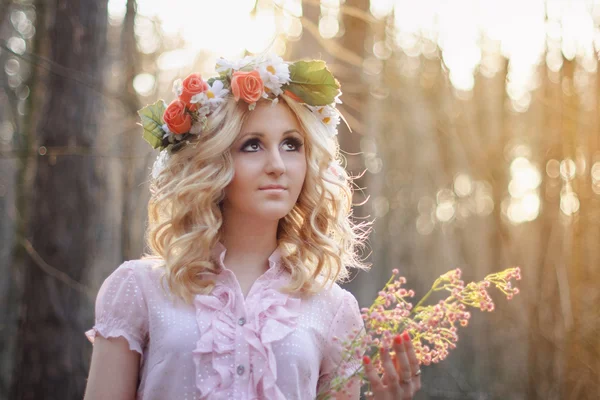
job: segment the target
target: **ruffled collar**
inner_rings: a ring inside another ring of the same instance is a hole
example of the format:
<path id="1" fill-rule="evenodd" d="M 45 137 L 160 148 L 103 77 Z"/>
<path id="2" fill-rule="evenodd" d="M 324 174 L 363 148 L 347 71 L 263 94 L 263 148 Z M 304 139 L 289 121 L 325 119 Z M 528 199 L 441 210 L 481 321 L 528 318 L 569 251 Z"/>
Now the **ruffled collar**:
<path id="1" fill-rule="evenodd" d="M 224 264 L 225 254 L 226 256 L 227 249 L 222 242 L 218 241 L 211 251 L 213 259 L 217 262 L 221 272 L 224 270 L 229 270 Z M 277 273 L 281 272 L 282 263 L 281 262 L 281 248 L 278 246 L 272 253 L 268 258 L 269 266 L 269 271 L 272 271 L 273 273 Z"/>

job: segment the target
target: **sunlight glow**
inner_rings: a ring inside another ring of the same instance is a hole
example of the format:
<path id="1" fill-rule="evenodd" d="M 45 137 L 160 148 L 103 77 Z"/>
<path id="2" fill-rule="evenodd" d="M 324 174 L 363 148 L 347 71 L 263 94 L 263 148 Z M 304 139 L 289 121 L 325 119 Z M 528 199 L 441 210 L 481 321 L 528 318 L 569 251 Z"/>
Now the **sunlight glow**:
<path id="1" fill-rule="evenodd" d="M 161 0 L 138 0 L 136 33 L 141 51 L 148 54 L 157 51 L 161 39 L 157 35 L 154 21 L 158 22 L 160 27 L 158 34 L 169 39 L 180 39 L 184 43 L 175 50 L 160 55 L 159 68 L 163 70 L 176 70 L 188 68 L 194 63 L 199 54 L 229 57 L 240 56 L 244 51 L 258 53 L 270 48 L 278 54 L 286 49 L 277 36 L 287 33 L 282 28 L 286 26 L 291 33 L 298 35 L 298 21 L 288 15 L 287 21 L 277 21 L 273 4 L 263 5 L 260 1 L 255 10 L 255 0 L 224 0 L 214 1 L 172 0 L 168 2 Z M 108 5 L 109 17 L 112 24 L 122 21 L 125 14 L 126 0 L 110 0 Z M 301 15 L 302 11 L 301 3 L 296 0 L 278 1 L 278 4 L 297 15 Z"/>
<path id="2" fill-rule="evenodd" d="M 460 174 L 455 177 L 454 184 L 454 189 L 457 195 L 461 197 L 465 197 L 471 194 L 472 190 L 473 190 L 471 178 L 466 174 Z"/>
<path id="3" fill-rule="evenodd" d="M 406 55 L 414 57 L 424 53 L 423 49 L 428 41 L 434 41 L 441 50 L 441 59 L 448 69 L 451 81 L 455 88 L 465 91 L 473 90 L 475 72 L 481 66 L 481 73 L 490 78 L 498 71 L 498 58 L 489 55 L 497 52 L 508 60 L 507 83 L 506 90 L 515 111 L 524 112 L 528 110 L 532 97 L 530 93 L 539 84 L 538 65 L 545 62 L 548 69 L 556 72 L 562 68 L 563 56 L 569 60 L 577 59 L 587 72 L 596 71 L 596 51 L 600 50 L 600 15 L 596 6 L 593 10 L 589 1 L 540 0 L 463 0 L 457 3 L 438 0 L 424 0 L 417 2 L 406 0 L 371 0 L 371 14 L 377 18 L 383 18 L 391 13 L 390 6 L 393 2 L 395 42 Z"/>
<path id="4" fill-rule="evenodd" d="M 599 194 L 600 196 L 600 161 L 596 161 L 592 166 L 590 172 L 592 180 L 592 189 L 595 194 Z"/>
<path id="5" fill-rule="evenodd" d="M 340 0 L 321 0 L 321 16 L 319 20 L 319 31 L 321 36 L 326 39 L 331 39 L 343 33 L 343 29 L 341 29 L 340 20 Z"/>
<path id="6" fill-rule="evenodd" d="M 391 12 L 394 6 L 394 0 L 370 0 L 370 12 L 375 18 L 382 19 L 388 16 Z"/>
<path id="7" fill-rule="evenodd" d="M 580 202 L 578 197 L 576 193 L 572 191 L 572 190 L 568 184 L 561 192 L 560 201 L 560 209 L 566 216 L 570 216 L 577 213 L 580 207 Z"/>
<path id="8" fill-rule="evenodd" d="M 447 188 L 441 189 L 436 193 L 435 199 L 429 196 L 424 196 L 419 199 L 417 206 L 417 210 L 419 214 L 416 220 L 416 228 L 418 233 L 422 235 L 428 235 L 434 231 L 436 225 L 443 226 L 456 221 L 461 222 L 468 218 L 475 216 L 485 217 L 491 214 L 494 209 L 494 201 L 492 197 L 492 186 L 489 182 L 473 180 L 469 175 L 463 173 L 456 175 L 452 189 Z M 531 204 L 532 199 L 527 199 L 525 202 L 527 208 L 534 208 L 535 204 Z"/>
<path id="9" fill-rule="evenodd" d="M 456 205 L 455 194 L 452 190 L 448 189 L 442 189 L 436 194 L 437 202 L 437 206 L 435 210 L 435 215 L 437 219 L 441 222 L 448 222 L 452 220 L 455 216 L 456 212 Z"/>
<path id="10" fill-rule="evenodd" d="M 151 74 L 143 73 L 136 76 L 133 81 L 133 86 L 136 92 L 143 96 L 151 95 L 155 86 L 155 77 Z"/>
<path id="11" fill-rule="evenodd" d="M 417 218 L 416 223 L 416 228 L 418 233 L 422 235 L 427 235 L 431 234 L 434 230 L 435 226 L 435 222 L 432 220 L 431 215 L 427 214 L 429 215 L 422 214 Z M 400 224 L 397 225 L 400 226 Z"/>
<path id="12" fill-rule="evenodd" d="M 511 180 L 508 186 L 510 197 L 504 200 L 502 206 L 503 213 L 512 223 L 517 224 L 535 220 L 538 216 L 540 212 L 541 201 L 538 190 L 542 180 L 542 175 L 538 168 L 525 157 L 517 157 L 512 161 L 510 166 Z"/>
<path id="13" fill-rule="evenodd" d="M 574 179 L 576 175 L 576 165 L 575 163 L 572 159 L 568 158 L 561 161 L 560 166 L 560 174 L 564 181 L 570 181 Z"/>

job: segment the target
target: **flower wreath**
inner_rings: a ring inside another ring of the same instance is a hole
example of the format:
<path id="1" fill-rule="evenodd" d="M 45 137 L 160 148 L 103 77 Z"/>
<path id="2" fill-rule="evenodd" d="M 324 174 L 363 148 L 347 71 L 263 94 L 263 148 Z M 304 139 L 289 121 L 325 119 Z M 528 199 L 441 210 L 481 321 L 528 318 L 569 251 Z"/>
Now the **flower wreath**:
<path id="1" fill-rule="evenodd" d="M 255 57 L 247 56 L 240 60 L 230 61 L 220 58 L 216 64 L 216 71 L 219 75 L 204 81 L 199 73 L 192 73 L 183 80 L 179 79 L 174 82 L 173 91 L 178 97 L 167 105 L 162 99 L 138 111 L 143 127 L 143 137 L 152 147 L 161 151 L 154 165 L 152 175 L 156 177 L 165 164 L 170 154 L 177 151 L 192 139 L 199 136 L 206 130 L 211 114 L 223 104 L 230 92 L 236 101 L 244 100 L 252 111 L 260 99 L 267 99 L 277 104 L 279 95 L 285 94 L 310 109 L 315 116 L 324 124 L 330 136 L 335 136 L 341 115 L 336 108 L 341 93 L 339 84 L 322 60 L 300 61 L 292 63 L 285 62 L 276 55 L 269 54 Z"/>

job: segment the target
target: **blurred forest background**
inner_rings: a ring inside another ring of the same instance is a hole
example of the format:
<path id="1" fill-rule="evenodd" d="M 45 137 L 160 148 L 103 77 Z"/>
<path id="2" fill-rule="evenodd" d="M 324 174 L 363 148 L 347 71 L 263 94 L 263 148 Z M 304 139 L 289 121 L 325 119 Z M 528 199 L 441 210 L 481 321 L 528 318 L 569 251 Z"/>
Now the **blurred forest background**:
<path id="1" fill-rule="evenodd" d="M 439 274 L 460 266 L 467 282 L 518 264 L 522 269 L 521 293 L 509 302 L 499 295 L 494 313 L 474 312 L 469 326 L 459 331 L 459 345 L 444 362 L 424 368 L 420 399 L 600 399 L 600 84 L 597 53 L 600 48 L 600 1 L 584 0 L 420 0 L 0 0 L 0 378 L 0 399 L 82 399 L 92 350 L 83 333 L 93 325 L 95 296 L 101 283 L 123 260 L 139 258 L 143 250 L 149 172 L 156 155 L 142 138 L 135 111 L 158 98 L 172 99 L 171 82 L 194 71 L 211 76 L 217 56 L 236 57 L 269 49 L 290 60 L 307 57 L 325 59 L 342 85 L 342 110 L 353 130 L 341 127 L 339 138 L 350 172 L 362 175 L 356 195 L 356 217 L 376 219 L 371 240 L 373 271 L 359 274 L 348 286 L 363 307 L 370 304 L 395 267 L 421 297 Z"/>

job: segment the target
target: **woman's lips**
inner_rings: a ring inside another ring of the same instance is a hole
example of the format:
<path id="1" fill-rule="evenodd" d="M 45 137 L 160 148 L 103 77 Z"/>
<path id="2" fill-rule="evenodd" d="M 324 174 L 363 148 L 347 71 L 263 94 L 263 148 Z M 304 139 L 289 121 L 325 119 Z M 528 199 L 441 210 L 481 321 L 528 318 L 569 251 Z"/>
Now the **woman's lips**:
<path id="1" fill-rule="evenodd" d="M 265 191 L 282 191 L 286 190 L 286 188 L 280 185 L 269 185 L 260 188 L 258 189 Z"/>

